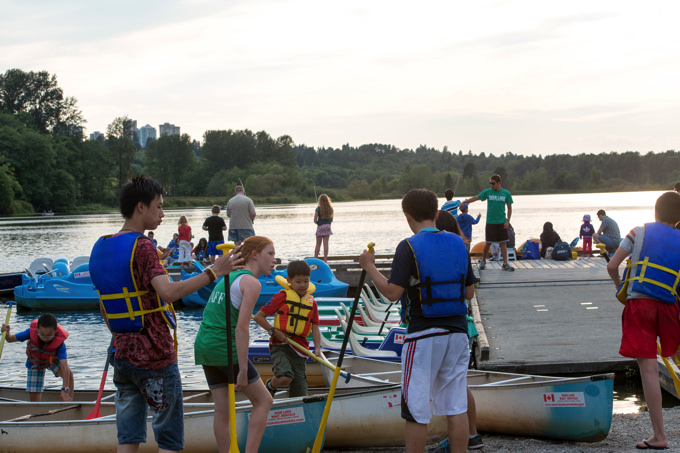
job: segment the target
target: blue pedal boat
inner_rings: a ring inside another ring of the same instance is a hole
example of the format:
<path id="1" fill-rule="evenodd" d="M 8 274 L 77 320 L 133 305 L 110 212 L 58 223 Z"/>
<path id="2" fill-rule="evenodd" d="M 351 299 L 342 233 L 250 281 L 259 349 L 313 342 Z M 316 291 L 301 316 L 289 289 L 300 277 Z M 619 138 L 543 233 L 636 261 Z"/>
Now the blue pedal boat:
<path id="1" fill-rule="evenodd" d="M 312 296 L 316 297 L 346 297 L 349 285 L 337 279 L 330 268 L 327 263 L 319 259 L 313 258 L 305 258 L 311 269 L 310 281 L 314 283 L 316 289 Z M 275 280 L 276 276 L 287 277 L 287 271 L 285 270 L 275 270 L 269 275 L 261 275 L 259 278 L 262 288 L 256 304 L 256 310 L 268 303 L 275 294 L 283 289 Z M 181 299 L 186 306 L 205 306 L 215 286 L 221 279 L 218 280 Z M 205 270 L 202 264 L 194 259 L 193 264 L 196 272 L 188 273 L 182 270 L 182 281 L 197 275 Z"/>
<path id="2" fill-rule="evenodd" d="M 99 299 L 98 294 L 90 277 L 88 262 L 76 266 L 73 270 L 69 271 L 67 260 L 60 259 L 55 261 L 49 272 L 39 275 L 28 269 L 22 276 L 22 284 L 14 288 L 14 298 L 18 306 L 25 309 L 46 310 L 91 310 L 99 308 Z"/>

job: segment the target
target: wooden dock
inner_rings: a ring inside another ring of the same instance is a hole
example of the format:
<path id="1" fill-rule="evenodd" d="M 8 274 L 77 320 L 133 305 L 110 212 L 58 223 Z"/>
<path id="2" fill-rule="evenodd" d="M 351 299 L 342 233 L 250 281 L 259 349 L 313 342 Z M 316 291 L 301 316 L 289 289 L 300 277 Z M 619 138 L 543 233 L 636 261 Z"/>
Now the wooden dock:
<path id="1" fill-rule="evenodd" d="M 622 370 L 635 365 L 635 361 L 618 355 L 621 336 L 621 315 L 623 307 L 615 297 L 615 288 L 608 275 L 604 257 L 594 257 L 567 261 L 539 260 L 511 261 L 514 272 L 503 271 L 499 262 L 487 262 L 486 270 L 480 270 L 473 264 L 481 280 L 472 304 L 473 315 L 480 335 L 474 351 L 479 369 L 539 374 L 597 373 Z"/>

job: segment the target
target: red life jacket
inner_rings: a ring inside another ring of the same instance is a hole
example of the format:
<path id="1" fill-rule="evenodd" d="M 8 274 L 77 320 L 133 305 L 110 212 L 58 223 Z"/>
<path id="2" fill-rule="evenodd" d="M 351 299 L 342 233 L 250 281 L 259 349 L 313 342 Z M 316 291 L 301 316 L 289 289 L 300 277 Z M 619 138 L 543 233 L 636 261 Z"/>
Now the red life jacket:
<path id="1" fill-rule="evenodd" d="M 57 350 L 64 342 L 68 338 L 69 334 L 63 327 L 58 324 L 56 329 L 55 336 L 50 342 L 46 343 L 42 342 L 38 336 L 38 320 L 36 319 L 30 324 L 30 339 L 27 345 L 26 352 L 29 360 L 38 371 L 48 367 L 57 360 Z"/>

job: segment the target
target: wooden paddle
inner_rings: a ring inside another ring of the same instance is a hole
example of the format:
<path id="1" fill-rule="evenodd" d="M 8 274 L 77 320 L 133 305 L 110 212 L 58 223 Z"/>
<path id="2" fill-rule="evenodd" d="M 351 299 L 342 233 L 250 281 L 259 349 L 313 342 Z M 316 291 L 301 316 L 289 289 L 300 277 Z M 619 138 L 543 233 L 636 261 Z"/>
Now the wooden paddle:
<path id="1" fill-rule="evenodd" d="M 228 273 L 225 277 L 226 309 L 226 319 L 227 341 L 228 350 L 227 354 L 228 366 L 228 371 L 227 375 L 228 381 L 229 415 L 230 443 L 229 453 L 239 452 L 237 441 L 236 424 L 236 416 L 235 393 L 233 366 L 233 359 L 232 344 L 233 342 L 231 324 L 232 326 L 231 311 L 232 304 L 230 294 L 231 284 Z M 220 244 L 218 247 L 225 245 L 234 245 L 232 244 Z"/>
<path id="2" fill-rule="evenodd" d="M 366 271 L 362 270 L 359 283 L 356 292 L 349 318 L 340 353 L 338 359 L 331 386 L 328 395 L 322 418 L 312 450 L 313 453 L 320 453 L 322 447 L 325 434 L 325 430 L 329 415 L 331 406 L 341 369 L 342 363 L 351 331 L 358 305 L 359 300 L 366 276 Z M 368 253 L 374 253 L 373 247 L 376 244 L 372 242 L 367 245 Z"/>
<path id="3" fill-rule="evenodd" d="M 101 417 L 100 408 L 104 388 L 107 376 L 110 360 L 111 355 L 115 337 L 112 336 L 110 344 L 107 350 L 105 366 L 98 393 L 97 399 L 94 407 L 90 414 L 86 416 L 85 420 L 89 420 Z"/>
<path id="4" fill-rule="evenodd" d="M 7 302 L 8 307 L 5 321 L 4 325 L 8 325 L 10 321 L 12 305 L 16 303 L 12 301 L 9 302 Z M 0 341 L 0 358 L 1 356 L 5 341 L 7 335 L 7 331 L 3 332 Z"/>

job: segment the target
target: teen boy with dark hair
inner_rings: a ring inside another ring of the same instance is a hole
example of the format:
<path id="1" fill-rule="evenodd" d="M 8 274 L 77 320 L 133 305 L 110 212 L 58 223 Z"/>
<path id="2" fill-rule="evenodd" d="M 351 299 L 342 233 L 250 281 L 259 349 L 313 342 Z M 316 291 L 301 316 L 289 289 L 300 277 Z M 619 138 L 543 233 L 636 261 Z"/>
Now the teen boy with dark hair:
<path id="1" fill-rule="evenodd" d="M 202 227 L 203 231 L 208 231 L 209 236 L 208 239 L 208 254 L 210 258 L 211 264 L 214 264 L 217 255 L 222 255 L 222 251 L 217 249 L 217 245 L 224 243 L 224 236 L 223 231 L 227 230 L 226 224 L 223 218 L 219 216 L 220 212 L 220 207 L 217 205 L 213 205 L 211 211 L 211 216 L 206 219 Z"/>
<path id="2" fill-rule="evenodd" d="M 56 377 L 61 377 L 63 381 L 60 396 L 60 401 L 72 401 L 74 392 L 74 383 L 73 374 L 68 364 L 65 341 L 69 334 L 57 321 L 56 317 L 50 313 L 44 313 L 37 319 L 32 321 L 29 328 L 15 335 L 10 333 L 10 325 L 2 325 L 0 332 L 7 332 L 6 338 L 8 343 L 28 341 L 26 351 L 28 358 L 26 362 L 27 374 L 27 385 L 26 390 L 29 394 L 30 402 L 40 402 L 44 384 L 45 371 L 49 369 Z"/>
<path id="3" fill-rule="evenodd" d="M 382 294 L 390 300 L 402 299 L 402 309 L 406 314 L 408 325 L 404 349 L 402 353 L 402 418 L 406 419 L 405 440 L 407 453 L 424 452 L 427 435 L 427 426 L 431 418 L 430 399 L 436 415 L 447 415 L 449 440 L 452 452 L 465 452 L 468 445 L 468 432 L 466 382 L 469 353 L 465 300 L 474 297 L 474 279 L 464 242 L 458 235 L 435 229 L 438 215 L 436 193 L 425 189 L 413 189 L 402 198 L 402 208 L 408 224 L 414 235 L 400 242 L 395 252 L 390 279 L 386 279 L 375 267 L 375 255 L 364 250 L 358 261 Z"/>
<path id="4" fill-rule="evenodd" d="M 254 320 L 270 334 L 270 351 L 273 363 L 274 377 L 266 382 L 266 387 L 273 396 L 279 387 L 288 387 L 289 397 L 303 396 L 307 395 L 306 365 L 307 356 L 288 343 L 286 339 L 288 337 L 305 348 L 309 348 L 307 337 L 311 331 L 316 354 L 320 355 L 320 337 L 318 309 L 315 301 L 308 289 L 310 283 L 311 269 L 305 261 L 299 260 L 289 262 L 287 269 L 287 280 L 289 287 L 276 294 L 255 316 Z M 276 315 L 273 327 L 265 318 Z"/>
<path id="5" fill-rule="evenodd" d="M 657 199 L 655 206 L 655 222 L 636 227 L 628 233 L 607 265 L 607 271 L 619 291 L 617 298 L 625 304 L 622 316 L 622 339 L 619 353 L 625 357 L 636 358 L 639 365 L 645 400 L 647 404 L 653 431 L 652 436 L 637 443 L 636 448 L 657 450 L 668 449 L 664 428 L 662 410 L 662 399 L 657 358 L 657 336 L 661 347 L 660 355 L 667 358 L 676 355 L 680 341 L 680 326 L 678 302 L 680 259 L 680 231 L 675 228 L 680 221 L 680 193 L 666 192 Z M 630 254 L 630 261 L 623 280 L 619 277 L 619 266 Z"/>
<path id="6" fill-rule="evenodd" d="M 232 253 L 216 261 L 215 265 L 198 276 L 179 282 L 172 282 L 160 262 L 154 244 L 142 233 L 159 227 L 163 217 L 163 187 L 152 179 L 139 174 L 122 187 L 119 198 L 120 210 L 125 219 L 122 227 L 117 233 L 101 237 L 93 247 L 90 264 L 91 277 L 100 295 L 100 308 L 109 328 L 115 336 L 116 352 L 113 360 L 115 385 L 117 389 L 115 401 L 118 438 L 118 452 L 137 452 L 140 443 L 146 442 L 146 418 L 149 408 L 154 416 L 153 429 L 160 452 L 181 451 L 184 445 L 182 386 L 177 363 L 176 344 L 168 327 L 175 328 L 175 320 L 172 302 L 195 291 L 240 266 L 240 253 Z"/>

